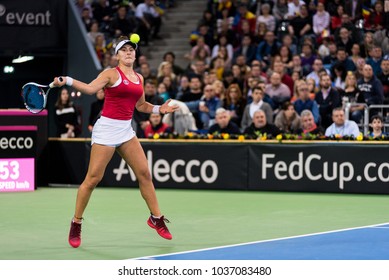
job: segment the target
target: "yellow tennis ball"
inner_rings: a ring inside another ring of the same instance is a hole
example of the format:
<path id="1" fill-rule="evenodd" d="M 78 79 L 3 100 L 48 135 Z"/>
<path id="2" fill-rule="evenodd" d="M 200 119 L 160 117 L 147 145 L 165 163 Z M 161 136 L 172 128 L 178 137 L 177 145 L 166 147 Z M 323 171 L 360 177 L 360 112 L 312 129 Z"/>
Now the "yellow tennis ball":
<path id="1" fill-rule="evenodd" d="M 130 41 L 133 43 L 137 44 L 140 40 L 140 36 L 137 34 L 135 33 L 130 36 Z"/>

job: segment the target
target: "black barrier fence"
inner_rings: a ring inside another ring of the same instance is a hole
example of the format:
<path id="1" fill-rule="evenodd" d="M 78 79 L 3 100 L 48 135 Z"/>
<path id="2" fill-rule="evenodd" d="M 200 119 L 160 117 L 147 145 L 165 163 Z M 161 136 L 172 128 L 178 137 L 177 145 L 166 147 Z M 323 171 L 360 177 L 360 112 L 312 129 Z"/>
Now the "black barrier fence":
<path id="1" fill-rule="evenodd" d="M 387 149 L 388 145 L 384 143 L 369 144 L 343 143 L 317 143 L 310 142 L 295 144 L 252 142 L 176 142 L 172 141 L 160 142 L 147 141 L 142 143 L 156 188 L 208 189 L 276 191 L 292 191 L 389 194 L 389 162 Z M 48 182 L 54 184 L 80 184 L 86 175 L 90 150 L 90 141 L 49 141 Z M 137 181 L 134 173 L 116 153 L 108 165 L 101 186 L 137 187 Z"/>

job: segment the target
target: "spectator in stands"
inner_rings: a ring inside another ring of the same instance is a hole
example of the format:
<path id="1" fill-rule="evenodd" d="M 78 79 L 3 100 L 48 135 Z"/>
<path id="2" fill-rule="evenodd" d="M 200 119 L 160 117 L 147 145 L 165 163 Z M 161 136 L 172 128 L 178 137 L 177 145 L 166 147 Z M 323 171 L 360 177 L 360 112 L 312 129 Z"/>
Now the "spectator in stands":
<path id="1" fill-rule="evenodd" d="M 258 23 L 257 29 L 253 39 L 254 44 L 257 46 L 263 41 L 265 40 L 266 34 L 268 30 L 266 24 L 263 22 L 259 22 L 261 23 Z"/>
<path id="2" fill-rule="evenodd" d="M 381 64 L 383 57 L 382 51 L 381 47 L 377 46 L 374 46 L 370 52 L 370 57 L 366 59 L 366 64 L 368 64 L 372 67 L 374 75 L 377 76 L 381 73 Z"/>
<path id="3" fill-rule="evenodd" d="M 208 10 L 203 11 L 202 18 L 199 20 L 198 25 L 198 26 L 203 25 L 207 25 L 212 32 L 213 33 L 215 23 L 215 19 L 214 16 L 211 11 L 207 9 Z"/>
<path id="4" fill-rule="evenodd" d="M 104 37 L 104 35 L 103 33 L 99 31 L 99 23 L 95 20 L 91 21 L 90 30 L 87 34 L 87 35 L 89 39 L 93 46 L 94 44 L 95 46 L 95 41 L 97 36 L 100 35 L 103 37 Z"/>
<path id="5" fill-rule="evenodd" d="M 356 27 L 354 23 L 352 22 L 348 13 L 346 13 L 342 15 L 341 19 L 342 23 L 340 27 L 334 31 L 334 35 L 336 39 L 337 38 L 339 37 L 339 34 L 338 34 L 341 28 L 344 27 L 348 29 L 353 39 L 356 42 L 362 41 L 362 35 L 363 35 Z"/>
<path id="6" fill-rule="evenodd" d="M 181 101 L 186 102 L 198 100 L 201 98 L 202 94 L 202 83 L 200 77 L 201 76 L 194 75 L 189 77 L 189 83 L 190 91 L 186 93 L 183 94 L 180 100 Z"/>
<path id="7" fill-rule="evenodd" d="M 314 118 L 315 123 L 318 124 L 320 123 L 320 116 L 319 109 L 318 105 L 316 101 L 311 99 L 307 84 L 304 80 L 302 80 L 296 83 L 296 94 L 297 98 L 294 103 L 294 106 L 297 113 L 301 115 L 301 114 L 304 110 L 308 110 L 311 111 Z"/>
<path id="8" fill-rule="evenodd" d="M 241 127 L 242 131 L 244 131 L 247 127 L 251 125 L 253 116 L 255 111 L 261 109 L 265 112 L 266 116 L 267 119 L 269 123 L 273 123 L 273 112 L 272 108 L 268 103 L 263 101 L 264 93 L 261 87 L 256 87 L 253 89 L 252 96 L 252 102 L 246 106 L 244 110 L 240 127 Z"/>
<path id="9" fill-rule="evenodd" d="M 321 44 L 319 43 L 318 42 L 319 46 L 317 50 L 317 52 L 318 56 L 322 59 L 330 54 L 329 47 L 329 42 L 331 41 L 331 37 L 329 36 L 324 36 L 322 39 Z"/>
<path id="10" fill-rule="evenodd" d="M 70 94 L 68 88 L 63 87 L 58 97 L 57 101 L 55 105 L 55 122 L 57 129 L 57 137 L 64 138 L 72 138 L 77 137 L 80 133 L 80 126 L 78 113 L 70 98 Z"/>
<path id="11" fill-rule="evenodd" d="M 163 99 L 163 102 L 168 101 L 166 100 L 170 99 L 170 95 L 167 89 L 167 87 L 163 82 L 159 82 L 161 83 L 158 83 L 157 90 L 157 95 Z"/>
<path id="12" fill-rule="evenodd" d="M 345 110 L 346 106 L 350 106 L 349 110 L 351 114 L 351 119 L 355 121 L 359 122 L 360 118 L 361 117 L 355 116 L 353 116 L 354 112 L 358 110 L 362 109 L 363 111 L 363 105 L 360 109 L 359 105 L 352 105 L 353 102 L 354 103 L 364 103 L 364 101 L 360 92 L 357 85 L 357 80 L 355 74 L 352 72 L 348 72 L 346 77 L 345 80 L 345 87 L 344 91 L 340 92 L 342 102 L 342 106 Z M 351 105 L 348 105 L 349 102 Z"/>
<path id="13" fill-rule="evenodd" d="M 319 91 L 319 85 L 316 85 L 316 81 L 312 78 L 306 78 L 306 82 L 308 87 L 309 95 L 311 100 L 314 100 L 317 92 Z"/>
<path id="14" fill-rule="evenodd" d="M 358 126 L 355 121 L 345 119 L 345 113 L 343 108 L 339 107 L 333 109 L 332 115 L 332 119 L 333 123 L 327 128 L 325 132 L 325 136 L 330 137 L 338 137 L 351 136 L 355 138 L 359 136 L 360 132 Z"/>
<path id="15" fill-rule="evenodd" d="M 127 6 L 123 5 L 122 5 L 118 8 L 116 16 L 113 19 L 110 26 L 110 33 L 112 37 L 116 37 L 116 38 L 122 35 L 124 36 L 128 36 L 133 32 L 134 32 L 136 26 L 136 22 L 134 18 L 129 16 L 128 14 L 128 10 Z M 139 33 L 141 40 L 146 40 L 145 34 Z"/>
<path id="16" fill-rule="evenodd" d="M 293 0 L 288 3 L 288 12 L 287 17 L 290 21 L 291 20 L 295 18 L 300 14 L 301 14 L 301 7 L 306 5 L 306 3 L 304 1 L 300 0 Z"/>
<path id="17" fill-rule="evenodd" d="M 383 86 L 384 98 L 384 104 L 389 104 L 389 54 L 385 56 L 384 57 L 381 63 L 381 74 L 379 74 L 377 78 L 380 80 Z"/>
<path id="18" fill-rule="evenodd" d="M 145 45 L 148 45 L 150 35 L 154 39 L 161 39 L 159 33 L 161 26 L 162 22 L 160 14 L 157 12 L 154 0 L 144 0 L 144 3 L 140 3 L 136 8 L 136 12 L 135 14 L 138 24 L 138 32 Z"/>
<path id="19" fill-rule="evenodd" d="M 284 45 L 282 45 L 279 50 L 278 56 L 279 54 L 281 61 L 283 64 L 285 69 L 291 68 L 293 66 L 292 57 L 293 57 L 292 53 L 288 47 Z"/>
<path id="20" fill-rule="evenodd" d="M 176 76 L 173 71 L 173 68 L 171 63 L 167 61 L 162 61 L 164 62 L 161 62 L 158 68 L 157 76 L 157 80 L 159 83 L 163 81 L 164 77 L 170 77 L 174 85 L 176 82 Z"/>
<path id="21" fill-rule="evenodd" d="M 239 84 L 231 84 L 227 89 L 225 95 L 225 99 L 221 101 L 223 101 L 223 107 L 227 110 L 230 115 L 230 119 L 236 124 L 240 126 L 244 109 L 246 104 L 244 99 L 242 95 L 242 92 L 238 85 Z"/>
<path id="22" fill-rule="evenodd" d="M 288 75 L 293 75 L 291 74 L 296 72 L 298 73 L 300 77 L 306 76 L 309 72 L 304 71 L 304 70 L 301 64 L 301 59 L 300 55 L 296 54 L 297 55 L 293 55 L 292 60 L 293 65 L 292 67 L 288 69 Z"/>
<path id="23" fill-rule="evenodd" d="M 255 112 L 254 113 L 252 121 L 252 124 L 244 130 L 244 134 L 248 136 L 248 137 L 257 138 L 265 135 L 269 139 L 275 138 L 277 135 L 282 133 L 282 132 L 278 127 L 273 124 L 268 123 L 267 120 L 265 112 L 260 109 Z"/>
<path id="24" fill-rule="evenodd" d="M 184 75 L 179 78 L 179 80 L 178 91 L 176 97 L 176 99 L 181 100 L 182 96 L 185 94 L 189 94 L 190 91 L 189 80 L 188 76 Z"/>
<path id="25" fill-rule="evenodd" d="M 75 5 L 81 17 L 85 11 L 88 11 L 88 15 L 91 20 L 94 16 L 93 14 L 91 5 L 86 1 L 84 0 L 76 0 L 75 3 Z"/>
<path id="26" fill-rule="evenodd" d="M 214 58 L 218 56 L 219 54 L 219 50 L 222 48 L 220 47 L 225 47 L 227 51 L 227 57 L 230 62 L 233 58 L 233 53 L 234 53 L 232 44 L 228 43 L 227 38 L 225 35 L 220 35 L 218 39 L 218 44 L 217 44 L 212 48 L 211 57 L 212 58 Z"/>
<path id="27" fill-rule="evenodd" d="M 209 26 L 204 24 L 200 24 L 202 25 L 198 26 L 198 30 L 197 31 L 198 37 L 202 37 L 204 39 L 204 43 L 209 46 L 210 49 L 212 49 L 215 43 L 214 37 L 213 30 L 209 28 Z"/>
<path id="28" fill-rule="evenodd" d="M 336 14 L 332 15 L 331 18 L 331 32 L 333 32 L 340 27 L 342 23 L 341 18 L 344 13 L 344 7 L 342 5 L 338 5 L 336 9 Z"/>
<path id="29" fill-rule="evenodd" d="M 312 71 L 312 66 L 314 62 L 317 57 L 314 51 L 314 48 L 312 44 L 310 43 L 304 43 L 302 47 L 301 60 L 301 64 L 304 70 L 304 72 L 309 73 Z"/>
<path id="30" fill-rule="evenodd" d="M 323 63 L 321 59 L 320 58 L 316 58 L 314 61 L 312 68 L 313 68 L 313 71 L 309 73 L 306 77 L 308 79 L 313 78 L 315 82 L 315 86 L 318 87 L 319 87 L 320 82 L 320 78 L 319 73 L 323 69 Z M 326 72 L 329 73 L 329 71 Z"/>
<path id="31" fill-rule="evenodd" d="M 97 34 L 94 46 L 96 53 L 97 56 L 101 64 L 102 64 L 104 58 L 104 54 L 108 51 L 106 47 L 105 42 L 104 35 L 102 34 L 98 35 Z"/>
<path id="32" fill-rule="evenodd" d="M 240 36 L 237 33 L 236 35 L 232 29 L 232 21 L 231 19 L 231 23 L 228 21 L 224 21 L 220 22 L 220 28 L 219 25 L 219 21 L 218 19 L 217 35 L 219 36 L 223 35 L 227 37 L 227 40 L 229 44 L 233 44 L 234 47 L 237 47 L 237 42 L 235 41 L 239 41 Z"/>
<path id="33" fill-rule="evenodd" d="M 239 134 L 240 134 L 240 130 L 238 126 L 238 125 L 231 121 L 231 118 L 229 113 L 223 108 L 220 108 L 216 110 L 215 122 L 217 122 L 209 128 L 208 133 L 211 134 L 219 134 L 226 133 L 234 135 Z"/>
<path id="34" fill-rule="evenodd" d="M 112 20 L 112 16 L 114 13 L 108 1 L 104 0 L 93 1 L 92 6 L 93 16 L 95 20 L 99 23 L 100 29 L 102 31 L 105 33 L 109 33 L 109 27 Z"/>
<path id="35" fill-rule="evenodd" d="M 384 123 L 382 116 L 378 115 L 375 115 L 371 117 L 370 123 L 369 125 L 371 129 L 370 133 L 367 135 L 374 138 L 382 138 L 383 136 L 387 136 L 387 135 L 384 131 L 383 133 Z"/>
<path id="36" fill-rule="evenodd" d="M 91 17 L 91 14 L 89 9 L 88 8 L 84 8 L 81 13 L 81 19 L 84 24 L 86 31 L 89 32 L 91 27 L 91 25 L 93 21 L 93 17 Z"/>
<path id="37" fill-rule="evenodd" d="M 318 42 L 321 41 L 322 37 L 326 36 L 329 34 L 330 30 L 330 16 L 328 12 L 325 9 L 324 3 L 318 1 L 317 6 L 317 11 L 315 15 L 313 17 L 313 28 L 312 28 Z"/>
<path id="38" fill-rule="evenodd" d="M 330 41 L 328 44 L 328 46 L 329 54 L 323 58 L 323 63 L 326 68 L 327 69 L 331 67 L 331 65 L 333 65 L 337 59 L 337 47 L 335 42 L 331 40 Z"/>
<path id="39" fill-rule="evenodd" d="M 361 57 L 361 48 L 359 44 L 358 43 L 354 43 L 351 49 L 351 53 L 350 58 L 354 64 L 355 66 L 356 67 L 357 67 L 357 63 L 358 61 Z"/>
<path id="40" fill-rule="evenodd" d="M 265 23 L 266 26 L 268 31 L 276 32 L 276 20 L 272 13 L 270 4 L 266 3 L 263 3 L 260 7 L 261 11 L 261 15 L 258 16 L 257 21 L 257 25 L 262 22 Z"/>
<path id="41" fill-rule="evenodd" d="M 359 89 L 364 101 L 368 106 L 373 105 L 378 105 L 383 104 L 384 97 L 382 84 L 378 78 L 374 74 L 371 65 L 366 64 L 363 68 L 363 78 L 358 80 L 358 89 Z M 372 115 L 376 114 L 380 111 L 377 109 L 372 109 L 368 112 Z M 362 111 L 358 111 L 360 112 L 360 118 L 362 118 Z"/>
<path id="42" fill-rule="evenodd" d="M 320 125 L 319 127 L 315 121 L 314 122 L 314 117 L 311 111 L 306 109 L 301 112 L 300 116 L 301 126 L 300 130 L 297 130 L 296 134 L 305 134 L 320 135 L 324 135 L 324 130 Z"/>
<path id="43" fill-rule="evenodd" d="M 215 80 L 212 84 L 212 85 L 214 88 L 215 96 L 217 96 L 220 100 L 224 100 L 225 98 L 225 92 L 226 90 L 222 81 L 218 80 Z"/>
<path id="44" fill-rule="evenodd" d="M 217 97 L 215 95 L 214 87 L 211 85 L 206 85 L 204 88 L 204 92 L 198 104 L 199 117 L 202 124 L 202 128 L 208 130 L 215 122 L 216 111 L 220 108 L 222 104 L 220 99 Z"/>
<path id="45" fill-rule="evenodd" d="M 241 69 L 238 64 L 233 64 L 235 65 L 232 65 L 231 69 L 234 79 L 234 83 L 237 83 L 242 92 L 243 97 L 246 98 L 244 90 L 245 84 L 245 76 L 242 74 Z"/>
<path id="46" fill-rule="evenodd" d="M 281 109 L 277 114 L 274 121 L 275 126 L 276 126 L 285 133 L 289 133 L 293 134 L 297 133 L 300 128 L 301 124 L 300 121 L 300 117 L 296 111 L 295 112 L 294 106 L 291 102 L 287 101 L 283 104 L 282 103 Z"/>
<path id="47" fill-rule="evenodd" d="M 241 72 L 243 76 L 247 79 L 250 75 L 250 73 L 251 69 L 249 65 L 250 65 L 247 61 L 245 56 L 243 55 L 238 55 L 235 60 L 235 64 L 239 66 L 241 68 Z M 251 62 L 252 64 L 252 61 Z"/>
<path id="48" fill-rule="evenodd" d="M 274 104 L 273 110 L 277 110 L 285 101 L 289 101 L 291 98 L 291 92 L 289 88 L 285 84 L 281 82 L 281 77 L 279 73 L 275 72 L 271 75 L 270 80 L 270 84 L 266 85 L 265 92 L 272 100 Z"/>
<path id="49" fill-rule="evenodd" d="M 149 119 L 149 114 L 145 113 L 142 113 L 135 109 L 134 111 L 133 118 L 134 122 L 132 124 L 136 133 L 139 138 L 144 138 L 144 129 L 150 124 Z M 145 94 L 145 100 L 150 103 L 154 105 L 162 105 L 163 103 L 163 99 L 159 96 L 158 96 L 155 83 L 151 80 L 145 80 L 144 92 Z"/>
<path id="50" fill-rule="evenodd" d="M 281 22 L 287 19 L 288 11 L 288 5 L 287 0 L 277 0 L 273 8 L 273 14 L 276 20 L 276 25 L 279 26 Z"/>
<path id="51" fill-rule="evenodd" d="M 356 22 L 357 20 L 362 19 L 362 9 L 363 1 L 353 0 L 346 0 L 344 5 L 345 9 L 345 13 L 351 17 L 350 19 L 352 22 Z"/>
<path id="52" fill-rule="evenodd" d="M 343 64 L 341 63 L 336 63 L 334 66 L 334 70 L 335 76 L 333 77 L 333 81 L 332 85 L 336 90 L 340 92 L 340 93 L 344 91 L 345 85 L 344 81 L 345 81 L 346 76 L 347 72 L 346 72 Z"/>
<path id="53" fill-rule="evenodd" d="M 139 73 L 140 72 L 144 78 L 144 80 L 149 80 L 153 81 L 154 84 L 157 84 L 157 77 L 155 72 L 154 74 L 150 67 L 150 64 L 147 62 L 145 62 L 140 65 Z"/>
<path id="54" fill-rule="evenodd" d="M 89 132 L 92 132 L 93 127 L 96 122 L 100 117 L 102 108 L 103 108 L 105 98 L 105 94 L 103 89 L 100 89 L 96 94 L 96 101 L 95 101 L 91 104 L 90 111 L 88 127 Z"/>
<path id="55" fill-rule="evenodd" d="M 242 25 L 243 21 L 247 21 L 249 25 L 249 29 L 252 34 L 256 33 L 255 32 L 256 24 L 256 18 L 254 14 L 248 10 L 247 5 L 246 3 L 240 3 L 238 7 L 238 11 L 235 15 L 233 23 L 233 30 L 236 32 L 241 32 L 242 30 Z"/>
<path id="56" fill-rule="evenodd" d="M 171 63 L 172 67 L 173 73 L 178 77 L 184 73 L 184 70 L 179 66 L 175 64 L 175 59 L 176 57 L 174 53 L 170 51 L 167 51 L 163 56 L 163 61 L 166 61 Z"/>
<path id="57" fill-rule="evenodd" d="M 365 18 L 365 29 L 376 31 L 378 30 L 382 30 L 384 27 L 383 28 L 384 22 L 383 7 L 383 3 L 380 1 L 376 1 L 374 5 L 374 9 L 373 10 L 367 18 Z"/>
<path id="58" fill-rule="evenodd" d="M 288 26 L 289 35 L 295 36 L 299 43 L 300 42 L 301 42 L 304 37 L 312 33 L 312 18 L 308 13 L 308 11 L 306 5 L 301 5 L 299 14 L 291 19 L 290 23 Z M 289 6 L 289 8 L 289 14 L 291 11 Z M 297 0 L 293 0 L 295 1 L 290 3 L 293 3 Z"/>
<path id="59" fill-rule="evenodd" d="M 252 45 L 252 40 L 250 36 L 246 34 L 245 34 L 239 47 L 235 50 L 234 55 L 234 61 L 238 60 L 237 59 L 237 57 L 241 55 L 245 57 L 245 64 L 251 64 L 252 60 L 254 60 L 256 55 L 256 47 L 253 43 Z"/>
<path id="60" fill-rule="evenodd" d="M 339 47 L 337 50 L 337 58 L 335 62 L 331 65 L 331 76 L 334 77 L 335 77 L 335 73 L 334 69 L 335 65 L 337 65 L 342 64 L 346 72 L 347 71 L 355 71 L 356 69 L 356 68 L 353 62 L 348 56 L 346 51 L 343 47 Z"/>
<path id="61" fill-rule="evenodd" d="M 363 43 L 361 46 L 361 56 L 364 58 L 368 58 L 370 50 L 374 47 L 374 34 L 371 32 L 367 32 L 364 34 Z"/>
<path id="62" fill-rule="evenodd" d="M 197 38 L 196 45 L 192 47 L 190 54 L 188 58 L 192 61 L 197 60 L 202 60 L 208 58 L 206 57 L 211 57 L 211 51 L 210 46 L 205 43 L 204 37 L 201 37 L 201 36 Z M 205 58 L 203 57 L 198 57 L 199 53 L 201 50 L 205 51 Z"/>
<path id="63" fill-rule="evenodd" d="M 270 65 L 271 61 L 271 57 L 277 54 L 278 52 L 279 45 L 274 34 L 275 33 L 271 31 L 267 31 L 265 36 L 265 40 L 258 45 L 256 55 L 256 59 L 260 61 L 262 69 L 266 70 Z"/>
<path id="64" fill-rule="evenodd" d="M 144 132 L 144 134 L 146 138 L 150 138 L 154 136 L 156 134 L 162 134 L 166 132 L 167 133 L 171 132 L 171 128 L 166 124 L 162 122 L 162 117 L 160 113 L 151 113 L 149 117 L 149 124 L 145 127 Z"/>
<path id="65" fill-rule="evenodd" d="M 352 49 L 354 42 L 353 38 L 351 38 L 351 34 L 349 30 L 345 27 L 341 27 L 339 30 L 338 36 L 335 36 L 335 38 L 338 50 L 339 49 L 344 48 L 347 54 L 350 55 L 352 54 Z"/>
<path id="66" fill-rule="evenodd" d="M 332 120 L 332 110 L 337 107 L 341 106 L 341 101 L 339 92 L 335 89 L 331 87 L 332 82 L 330 76 L 325 73 L 320 76 L 320 90 L 316 95 L 315 100 L 319 106 L 319 110 L 321 121 L 322 126 L 326 128 L 331 124 Z"/>

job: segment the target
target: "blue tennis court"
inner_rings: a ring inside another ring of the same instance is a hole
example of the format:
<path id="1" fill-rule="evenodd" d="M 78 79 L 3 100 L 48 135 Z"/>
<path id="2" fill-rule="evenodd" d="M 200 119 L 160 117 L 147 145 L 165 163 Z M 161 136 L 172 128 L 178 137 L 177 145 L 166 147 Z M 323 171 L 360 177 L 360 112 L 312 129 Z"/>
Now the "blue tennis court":
<path id="1" fill-rule="evenodd" d="M 155 256 L 146 257 L 141 259 L 170 260 L 389 260 L 389 224 L 378 224 L 364 227 L 352 228 L 340 230 L 297 236 L 247 243 L 185 252 Z"/>

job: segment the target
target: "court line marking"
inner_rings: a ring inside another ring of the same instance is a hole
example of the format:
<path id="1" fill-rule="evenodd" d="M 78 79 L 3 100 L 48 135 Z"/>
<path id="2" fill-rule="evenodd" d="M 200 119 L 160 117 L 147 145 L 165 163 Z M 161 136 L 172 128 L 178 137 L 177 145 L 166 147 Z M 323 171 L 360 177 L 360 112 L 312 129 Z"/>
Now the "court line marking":
<path id="1" fill-rule="evenodd" d="M 157 257 L 171 256 L 176 255 L 184 254 L 201 252 L 220 249 L 231 248 L 241 246 L 257 244 L 268 242 L 280 241 L 284 240 L 300 238 L 313 236 L 327 234 L 342 232 L 367 228 L 382 229 L 389 229 L 389 224 L 388 222 L 384 223 L 376 224 L 365 226 L 355 227 L 343 229 L 329 231 L 307 234 L 294 236 L 263 240 L 259 241 L 255 241 L 243 243 L 240 243 L 229 245 L 220 246 L 193 250 L 178 252 L 166 254 L 147 256 L 135 258 L 132 258 L 132 260 L 147 260 L 147 259 L 151 260 Z M 386 224 L 388 227 L 380 227 Z"/>

